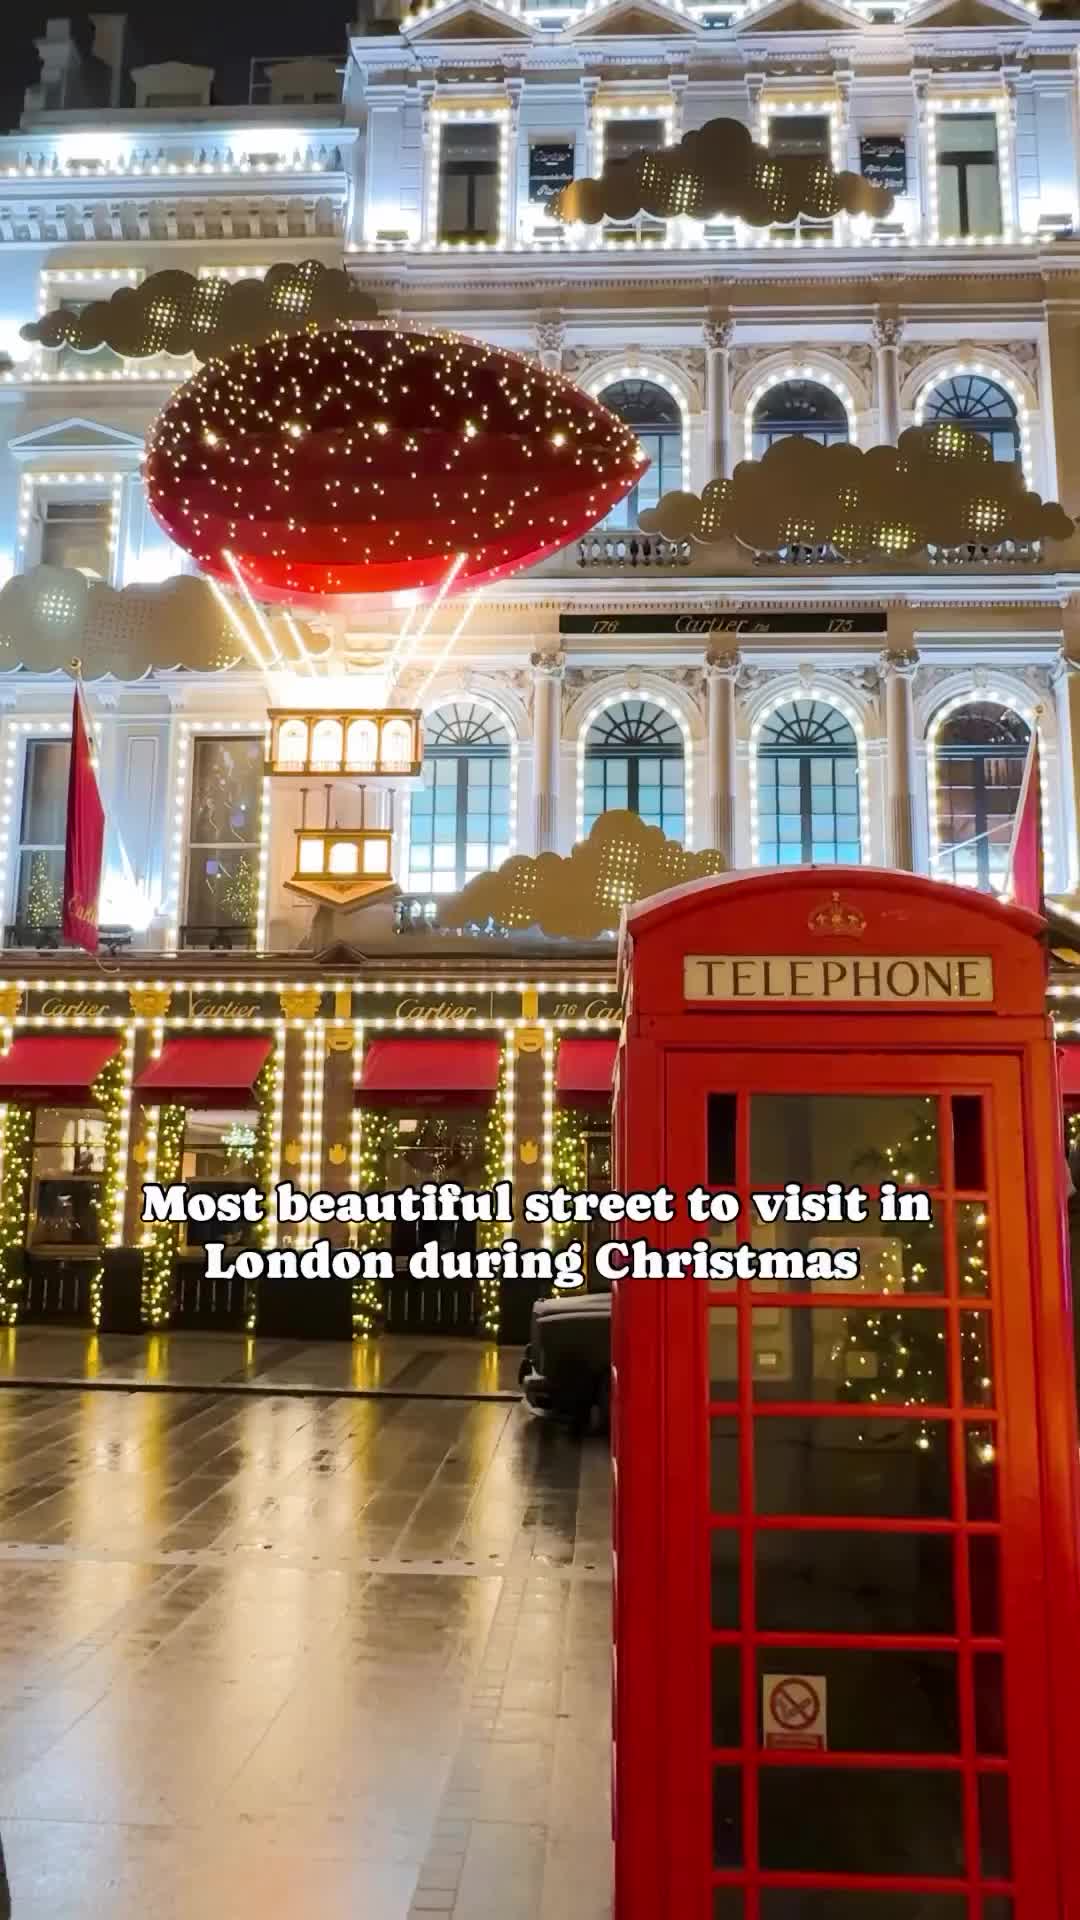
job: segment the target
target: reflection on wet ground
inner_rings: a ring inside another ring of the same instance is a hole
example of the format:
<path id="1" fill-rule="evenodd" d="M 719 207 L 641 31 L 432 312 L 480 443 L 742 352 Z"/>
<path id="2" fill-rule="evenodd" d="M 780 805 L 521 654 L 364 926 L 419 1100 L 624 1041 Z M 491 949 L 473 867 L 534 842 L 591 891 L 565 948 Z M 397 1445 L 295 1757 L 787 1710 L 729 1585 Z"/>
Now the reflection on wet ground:
<path id="1" fill-rule="evenodd" d="M 365 1393 L 382 1392 L 417 1395 L 518 1398 L 518 1369 L 522 1349 L 455 1338 L 388 1336 L 366 1341 L 315 1342 L 247 1337 L 238 1333 L 98 1335 L 75 1328 L 31 1327 L 0 1328 L 0 1387 L 13 1382 L 110 1384 L 221 1388 L 231 1392 L 272 1388 L 285 1392 Z"/>
<path id="2" fill-rule="evenodd" d="M 0 1815 L 18 1920 L 400 1920 L 438 1913 L 475 1920 L 602 1920 L 610 1913 L 608 1777 L 608 1469 L 602 1442 L 577 1443 L 505 1402 L 9 1388 L 0 1395 Z"/>

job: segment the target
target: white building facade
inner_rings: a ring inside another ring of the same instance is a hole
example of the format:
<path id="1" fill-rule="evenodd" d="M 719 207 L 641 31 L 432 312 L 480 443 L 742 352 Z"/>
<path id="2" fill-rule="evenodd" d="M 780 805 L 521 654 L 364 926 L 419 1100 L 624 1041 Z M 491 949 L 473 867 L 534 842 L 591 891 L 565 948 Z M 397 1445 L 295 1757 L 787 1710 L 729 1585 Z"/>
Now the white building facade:
<path id="1" fill-rule="evenodd" d="M 62 873 L 70 655 L 82 656 L 98 733 L 110 835 L 103 917 L 150 951 L 230 944 L 275 952 L 312 948 L 313 907 L 288 890 L 297 803 L 264 779 L 265 677 L 176 642 L 176 587 L 192 569 L 148 514 L 139 470 L 149 424 L 193 360 L 41 346 L 20 330 L 60 306 L 75 310 L 165 270 L 255 280 L 283 261 L 345 268 L 388 321 L 454 329 L 537 358 L 613 406 L 640 433 L 652 466 L 609 523 L 486 595 L 459 646 L 433 674 L 453 614 L 441 610 L 396 694 L 426 712 L 425 782 L 393 803 L 394 871 L 416 925 L 431 925 L 429 903 L 515 852 L 568 851 L 605 809 L 627 807 L 690 847 L 718 847 L 734 866 L 836 860 L 898 865 L 986 887 L 999 886 L 1030 727 L 1040 728 L 1048 886 L 1062 900 L 1076 894 L 1080 732 L 1080 566 L 1071 544 L 940 552 L 887 572 L 819 555 L 743 553 L 717 574 L 705 549 L 639 530 L 661 493 L 700 490 L 789 433 L 872 446 L 928 419 L 970 425 L 1042 495 L 1080 513 L 1080 24 L 1011 0 L 950 0 L 917 6 L 788 0 L 697 6 L 660 0 L 533 6 L 442 0 L 353 32 L 342 58 L 262 63 L 246 105 L 212 105 L 214 74 L 184 64 L 126 70 L 120 22 L 97 41 L 114 104 L 92 113 L 72 102 L 75 55 L 54 21 L 20 131 L 0 140 L 0 659 L 0 754 L 4 769 L 0 874 L 7 947 L 49 945 Z M 564 227 L 551 215 L 553 193 L 619 154 L 678 141 L 717 117 L 741 121 L 761 144 L 866 174 L 893 192 L 891 212 L 765 229 L 682 217 Z M 364 645 L 391 649 L 401 612 L 375 603 Z M 160 646 L 142 642 L 161 605 Z"/>

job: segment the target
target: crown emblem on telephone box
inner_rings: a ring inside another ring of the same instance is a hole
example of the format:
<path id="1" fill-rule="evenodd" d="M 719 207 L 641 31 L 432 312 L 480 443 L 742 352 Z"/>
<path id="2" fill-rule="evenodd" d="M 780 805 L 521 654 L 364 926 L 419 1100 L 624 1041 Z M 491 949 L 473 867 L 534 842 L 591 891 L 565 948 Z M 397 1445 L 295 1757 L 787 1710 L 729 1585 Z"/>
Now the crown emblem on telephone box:
<path id="1" fill-rule="evenodd" d="M 839 891 L 834 889 L 829 900 L 813 910 L 809 916 L 807 925 L 811 933 L 820 936 L 836 936 L 859 937 L 865 932 L 867 923 L 864 914 L 856 908 L 842 902 Z"/>

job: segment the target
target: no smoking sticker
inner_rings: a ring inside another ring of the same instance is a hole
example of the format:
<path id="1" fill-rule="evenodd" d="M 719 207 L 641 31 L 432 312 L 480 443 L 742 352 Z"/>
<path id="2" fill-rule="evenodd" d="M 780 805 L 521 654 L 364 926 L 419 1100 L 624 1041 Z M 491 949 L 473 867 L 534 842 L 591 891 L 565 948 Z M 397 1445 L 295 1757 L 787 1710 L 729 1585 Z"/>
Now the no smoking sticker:
<path id="1" fill-rule="evenodd" d="M 825 1676 L 765 1674 L 763 1678 L 763 1710 L 764 1744 L 766 1748 L 824 1751 L 827 1747 L 827 1690 Z"/>

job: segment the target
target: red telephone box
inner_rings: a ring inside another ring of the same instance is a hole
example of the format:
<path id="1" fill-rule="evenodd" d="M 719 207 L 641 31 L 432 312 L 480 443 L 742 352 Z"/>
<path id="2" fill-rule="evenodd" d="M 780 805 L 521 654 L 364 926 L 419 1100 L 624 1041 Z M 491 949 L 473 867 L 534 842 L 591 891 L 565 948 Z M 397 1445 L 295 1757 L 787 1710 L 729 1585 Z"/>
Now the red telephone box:
<path id="1" fill-rule="evenodd" d="M 616 1278 L 614 1312 L 616 1918 L 628 1920 L 1079 1920 L 1080 1726 L 1076 1423 L 1062 1223 L 1062 1142 L 1038 919 L 960 888 L 888 871 L 810 868 L 707 879 L 645 902 L 630 913 L 620 954 L 627 1021 L 616 1072 L 615 1179 L 621 1190 L 675 1188 L 678 1219 L 646 1229 L 651 1248 L 704 1247 L 704 1277 Z M 760 1219 L 749 1196 L 780 1194 L 789 1182 L 868 1195 L 864 1222 Z M 694 1186 L 741 1201 L 735 1225 L 695 1223 L 684 1195 Z M 757 1275 L 715 1278 L 713 1254 L 752 1246 Z M 858 1278 L 835 1277 L 839 1249 L 859 1252 Z"/>

